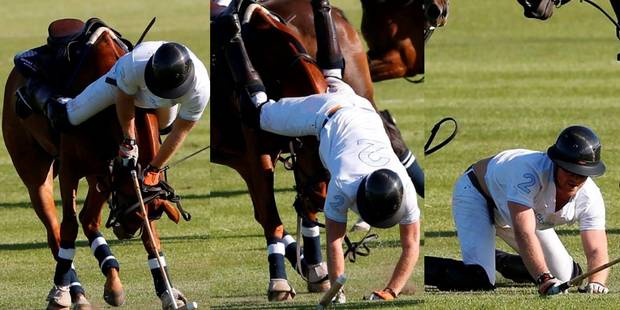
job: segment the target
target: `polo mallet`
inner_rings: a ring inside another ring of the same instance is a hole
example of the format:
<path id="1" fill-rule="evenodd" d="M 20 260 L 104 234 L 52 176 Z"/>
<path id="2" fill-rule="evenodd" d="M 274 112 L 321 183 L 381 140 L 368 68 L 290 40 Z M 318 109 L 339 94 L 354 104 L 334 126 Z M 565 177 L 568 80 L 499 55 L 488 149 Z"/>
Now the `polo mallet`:
<path id="1" fill-rule="evenodd" d="M 335 282 L 331 285 L 330 289 L 326 292 L 320 300 L 318 305 L 317 305 L 316 309 L 319 310 L 327 309 L 330 304 L 332 300 L 340 290 L 342 288 L 346 281 L 346 276 L 343 274 L 339 276 L 338 277 Z"/>
<path id="2" fill-rule="evenodd" d="M 614 259 L 614 260 L 595 268 L 590 271 L 573 278 L 570 280 L 561 284 L 559 287 L 561 291 L 567 290 L 569 287 L 573 286 L 578 283 L 594 274 L 599 272 L 610 267 L 619 263 L 620 263 L 620 258 L 619 258 Z"/>
<path id="3" fill-rule="evenodd" d="M 148 218 L 148 214 L 144 203 L 136 170 L 131 170 L 131 176 L 134 184 L 134 188 L 140 204 L 141 210 L 144 215 L 144 225 L 149 239 L 155 250 L 155 254 L 157 263 L 164 280 L 166 286 L 167 292 L 173 303 L 173 308 L 179 310 L 190 310 L 197 309 L 197 302 L 188 302 L 183 306 L 179 308 L 176 304 L 176 299 L 173 293 L 171 285 L 168 277 L 163 265 L 159 252 L 155 247 L 155 242 Z"/>

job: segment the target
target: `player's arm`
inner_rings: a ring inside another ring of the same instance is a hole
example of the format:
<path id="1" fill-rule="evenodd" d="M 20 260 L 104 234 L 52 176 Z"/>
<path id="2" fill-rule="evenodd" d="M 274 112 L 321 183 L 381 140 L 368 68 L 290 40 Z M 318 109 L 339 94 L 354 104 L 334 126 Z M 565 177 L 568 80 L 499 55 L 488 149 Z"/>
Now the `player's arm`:
<path id="1" fill-rule="evenodd" d="M 327 260 L 329 279 L 333 283 L 339 275 L 343 274 L 345 269 L 345 264 L 342 246 L 342 241 L 346 232 L 346 223 L 337 222 L 326 217 L 326 221 L 327 251 L 328 260 Z"/>
<path id="2" fill-rule="evenodd" d="M 508 206 L 511 215 L 515 237 L 519 249 L 519 253 L 528 270 L 539 286 L 539 293 L 544 294 L 552 294 L 560 292 L 551 289 L 559 284 L 559 280 L 549 278 L 550 273 L 545 261 L 543 251 L 539 241 L 535 233 L 536 226 L 535 215 L 533 209 L 529 207 L 513 202 L 509 201 Z"/>
<path id="3" fill-rule="evenodd" d="M 161 146 L 160 150 L 150 163 L 151 166 L 156 167 L 161 169 L 170 159 L 181 146 L 183 142 L 196 123 L 196 121 L 185 120 L 181 118 L 178 118 L 174 121 L 172 129 L 170 133 L 165 140 Z"/>
<path id="4" fill-rule="evenodd" d="M 585 230 L 581 232 L 582 245 L 584 249 L 584 253 L 587 259 L 588 271 L 607 263 L 608 262 L 607 239 L 605 230 Z M 590 276 L 588 280 L 589 283 L 598 283 L 605 285 L 608 275 L 609 268 L 601 271 Z"/>
<path id="5" fill-rule="evenodd" d="M 402 250 L 401 255 L 396 265 L 391 278 L 386 287 L 386 289 L 392 290 L 396 296 L 400 293 L 410 277 L 417 262 L 419 255 L 420 229 L 419 221 L 411 224 L 399 224 L 401 245 Z"/>
<path id="6" fill-rule="evenodd" d="M 135 120 L 135 112 L 134 97 L 125 93 L 124 91 L 119 89 L 117 93 L 116 102 L 116 110 L 121 129 L 124 137 L 135 140 L 136 139 Z"/>

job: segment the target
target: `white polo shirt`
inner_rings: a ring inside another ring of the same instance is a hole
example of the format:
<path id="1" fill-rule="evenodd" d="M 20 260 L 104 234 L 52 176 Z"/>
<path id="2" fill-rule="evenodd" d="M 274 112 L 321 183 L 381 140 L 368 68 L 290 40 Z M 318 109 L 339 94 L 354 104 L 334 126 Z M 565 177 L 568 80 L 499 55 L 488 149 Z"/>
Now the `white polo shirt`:
<path id="1" fill-rule="evenodd" d="M 399 224 L 410 224 L 418 221 L 420 216 L 415 189 L 405 169 L 393 151 L 388 137 L 385 132 L 381 118 L 376 112 L 355 107 L 345 107 L 338 111 L 325 125 L 320 134 L 319 154 L 324 166 L 330 171 L 331 178 L 328 188 L 324 211 L 327 218 L 337 222 L 346 223 L 348 209 L 358 213 L 356 199 L 359 186 L 363 178 L 378 169 L 386 168 L 398 173 L 404 188 L 402 205 L 407 211 Z"/>
<path id="2" fill-rule="evenodd" d="M 136 106 L 143 108 L 155 109 L 160 108 L 167 108 L 180 104 L 179 117 L 182 119 L 190 121 L 198 121 L 202 115 L 208 103 L 210 92 L 210 84 L 207 70 L 203 63 L 199 60 L 197 56 L 188 49 L 190 57 L 193 63 L 195 72 L 194 80 L 192 88 L 184 95 L 175 99 L 169 99 L 161 98 L 155 95 L 147 88 L 144 75 L 145 69 L 149 59 L 165 41 L 155 41 L 151 42 L 144 42 L 135 47 L 131 53 L 128 53 L 119 59 L 112 70 L 118 86 L 123 92 L 136 98 Z"/>
<path id="3" fill-rule="evenodd" d="M 564 224 L 579 223 L 580 230 L 605 230 L 605 205 L 600 190 L 591 178 L 588 178 L 577 194 L 558 211 L 555 211 L 556 191 L 554 179 L 554 164 L 546 153 L 521 149 L 503 151 L 489 161 L 486 174 L 484 178 L 490 194 L 498 208 L 495 212 L 496 224 L 502 226 L 512 226 L 511 218 L 507 203 L 511 201 L 533 209 L 535 213 L 537 229 L 545 229 Z"/>

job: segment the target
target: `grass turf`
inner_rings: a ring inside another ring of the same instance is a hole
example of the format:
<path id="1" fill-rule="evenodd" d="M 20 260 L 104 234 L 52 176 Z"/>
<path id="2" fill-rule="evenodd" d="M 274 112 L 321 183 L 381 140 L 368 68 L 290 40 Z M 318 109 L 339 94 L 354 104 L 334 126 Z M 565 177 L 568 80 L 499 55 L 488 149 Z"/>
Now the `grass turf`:
<path id="1" fill-rule="evenodd" d="M 254 219 L 250 199 L 244 183 L 239 175 L 230 168 L 214 164 L 211 171 L 212 183 L 209 213 L 210 223 L 209 256 L 211 263 L 209 274 L 211 305 L 216 309 L 241 308 L 313 308 L 322 295 L 317 293 L 308 294 L 304 283 L 287 262 L 287 271 L 288 277 L 298 294 L 293 301 L 279 304 L 267 303 L 266 292 L 269 279 L 266 248 L 266 243 L 261 226 Z M 420 304 L 419 295 L 412 295 L 413 291 L 421 288 L 422 279 L 421 268 L 416 268 L 413 277 L 398 303 L 379 304 L 362 301 L 362 296 L 371 294 L 372 290 L 381 289 L 385 286 L 400 254 L 398 229 L 378 230 L 380 241 L 372 245 L 372 254 L 368 257 L 360 257 L 356 263 L 347 263 L 346 272 L 348 279 L 345 288 L 348 301 L 346 308 L 353 309 L 364 308 L 406 306 Z M 416 154 L 421 157 L 422 126 L 424 119 L 421 109 L 422 99 L 421 87 L 409 83 L 403 80 L 375 83 L 375 99 L 381 109 L 389 109 L 396 119 L 409 145 L 414 147 Z M 281 218 L 288 231 L 294 235 L 295 229 L 295 215 L 292 205 L 294 198 L 292 174 L 279 165 L 276 169 L 276 200 Z M 333 5 L 342 8 L 352 24 L 359 28 L 361 17 L 361 7 L 358 1 L 331 1 Z M 353 235 L 352 240 L 357 241 L 363 235 Z M 357 218 L 350 213 L 350 224 Z M 321 237 L 325 241 L 323 229 Z"/>
<path id="2" fill-rule="evenodd" d="M 459 120 L 460 132 L 456 140 L 446 148 L 426 160 L 427 192 L 424 229 L 426 240 L 423 254 L 428 255 L 461 258 L 451 215 L 451 194 L 454 181 L 471 163 L 509 148 L 525 148 L 545 151 L 563 128 L 573 124 L 583 124 L 591 127 L 598 133 L 603 144 L 603 158 L 608 167 L 607 174 L 595 180 L 601 189 L 606 202 L 609 255 L 612 259 L 620 255 L 618 230 L 620 219 L 616 205 L 620 193 L 618 189 L 617 122 L 617 86 L 620 81 L 620 63 L 616 62 L 616 54 L 620 49 L 610 24 L 587 4 L 574 1 L 556 11 L 550 20 L 543 22 L 524 18 L 520 7 L 516 1 L 451 1 L 450 21 L 446 27 L 435 32 L 426 50 L 426 82 L 424 86 L 424 112 L 427 122 L 449 115 Z M 537 298 L 535 287 L 530 285 L 516 286 L 498 275 L 498 289 L 491 293 L 451 293 L 427 292 L 424 297 L 425 304 L 437 308 L 453 308 L 508 309 L 524 307 L 535 309 L 544 308 L 613 308 L 619 299 L 618 276 L 612 271 L 608 282 L 611 292 L 608 296 L 590 296 L 578 294 L 548 298 Z M 577 226 L 558 228 L 558 233 L 569 251 L 582 266 L 586 266 Z M 609 2 L 599 1 L 605 8 L 610 8 Z M 498 239 L 498 246 L 507 249 L 504 243 Z"/>
<path id="3" fill-rule="evenodd" d="M 59 2 L 26 0 L 22 1 L 5 1 L 0 8 L 0 27 L 4 30 L 0 36 L 3 44 L 0 50 L 0 78 L 5 81 L 12 66 L 13 56 L 20 51 L 44 44 L 48 24 L 57 18 L 72 17 L 84 19 L 94 16 L 99 17 L 122 33 L 128 39 L 135 42 L 151 18 L 157 15 L 157 21 L 145 40 L 171 40 L 187 44 L 208 66 L 209 52 L 209 30 L 207 1 L 192 0 L 168 2 L 164 1 L 113 1 L 99 2 L 73 0 Z M 32 209 L 26 190 L 15 171 L 3 143 L 0 152 L 0 234 L 0 260 L 3 270 L 0 274 L 0 309 L 41 309 L 46 305 L 45 298 L 51 286 L 55 263 L 47 247 L 45 231 Z M 207 220 L 209 159 L 207 151 L 169 171 L 170 182 L 184 199 L 184 207 L 193 214 L 192 222 L 183 222 L 178 225 L 166 220 L 159 221 L 159 231 L 174 285 L 180 289 L 191 299 L 204 306 L 208 303 L 208 286 L 207 271 L 209 264 L 206 253 L 208 239 Z M 151 276 L 147 266 L 145 251 L 140 241 L 116 241 L 111 230 L 102 229 L 121 265 L 121 275 L 127 294 L 126 308 L 137 309 L 156 309 L 162 306 L 155 294 Z M 97 308 L 108 308 L 101 297 L 105 279 L 99 270 L 96 259 L 91 255 L 86 238 L 79 232 L 75 264 L 82 283 L 86 289 L 90 300 Z M 175 158 L 179 158 L 209 144 L 209 115 L 206 111 L 203 117 Z M 84 199 L 86 184 L 81 182 L 80 203 Z M 107 219 L 107 209 L 103 215 Z"/>

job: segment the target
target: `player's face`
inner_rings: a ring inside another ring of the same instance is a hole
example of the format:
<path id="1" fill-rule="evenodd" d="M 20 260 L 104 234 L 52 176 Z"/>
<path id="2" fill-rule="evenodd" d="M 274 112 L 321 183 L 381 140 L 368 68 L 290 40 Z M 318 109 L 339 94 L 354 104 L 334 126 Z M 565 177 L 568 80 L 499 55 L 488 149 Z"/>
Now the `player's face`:
<path id="1" fill-rule="evenodd" d="M 577 192 L 583 185 L 587 179 L 587 176 L 578 175 L 564 169 L 558 166 L 556 173 L 556 178 L 555 182 L 556 184 L 556 190 L 562 191 L 570 196 L 574 196 Z"/>

